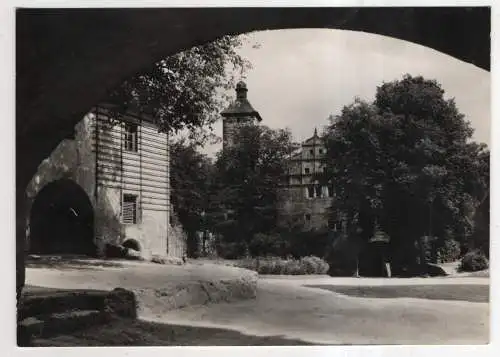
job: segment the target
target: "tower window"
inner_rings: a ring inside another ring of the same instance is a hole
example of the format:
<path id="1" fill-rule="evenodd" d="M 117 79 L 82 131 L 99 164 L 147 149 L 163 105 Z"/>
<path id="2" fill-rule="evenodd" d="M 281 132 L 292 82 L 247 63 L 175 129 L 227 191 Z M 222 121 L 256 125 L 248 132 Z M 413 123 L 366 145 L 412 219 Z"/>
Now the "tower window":
<path id="1" fill-rule="evenodd" d="M 305 168 L 304 170 L 305 174 L 309 174 L 310 172 L 310 168 Z"/>
<path id="2" fill-rule="evenodd" d="M 306 221 L 310 221 L 311 219 L 311 214 L 305 214 L 305 219 Z"/>
<path id="3" fill-rule="evenodd" d="M 122 206 L 122 219 L 123 223 L 128 224 L 136 224 L 137 222 L 137 206 L 138 196 L 136 195 L 129 194 L 125 194 L 123 195 Z"/>
<path id="4" fill-rule="evenodd" d="M 135 124 L 126 123 L 128 124 L 125 124 L 125 138 L 124 145 L 126 150 L 128 151 L 137 152 L 138 150 L 138 134 L 138 126 Z"/>

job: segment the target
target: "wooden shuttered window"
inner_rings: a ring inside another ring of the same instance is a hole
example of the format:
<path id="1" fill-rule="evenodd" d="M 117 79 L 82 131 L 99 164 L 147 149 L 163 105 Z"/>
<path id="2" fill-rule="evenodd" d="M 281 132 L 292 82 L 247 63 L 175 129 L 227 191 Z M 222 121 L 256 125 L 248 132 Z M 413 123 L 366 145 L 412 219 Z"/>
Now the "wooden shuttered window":
<path id="1" fill-rule="evenodd" d="M 124 194 L 122 202 L 122 222 L 126 224 L 136 224 L 138 221 L 138 196 L 130 194 Z"/>
<path id="2" fill-rule="evenodd" d="M 138 150 L 138 128 L 137 124 L 125 123 L 124 144 L 125 150 L 133 152 L 137 152 Z"/>

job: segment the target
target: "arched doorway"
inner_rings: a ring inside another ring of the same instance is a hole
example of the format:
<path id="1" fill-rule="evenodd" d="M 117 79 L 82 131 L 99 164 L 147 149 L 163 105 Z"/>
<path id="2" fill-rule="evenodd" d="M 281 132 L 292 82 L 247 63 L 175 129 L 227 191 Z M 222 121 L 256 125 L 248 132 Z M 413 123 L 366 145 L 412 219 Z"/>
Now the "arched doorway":
<path id="1" fill-rule="evenodd" d="M 140 244 L 135 240 L 133 239 L 128 239 L 124 241 L 123 246 L 123 247 L 134 250 L 138 252 L 142 251 L 141 250 Z"/>
<path id="2" fill-rule="evenodd" d="M 53 182 L 44 187 L 37 195 L 33 204 L 30 215 L 29 253 L 34 254 L 72 254 L 95 255 L 97 251 L 94 241 L 94 214 L 92 205 L 85 191 L 76 183 L 67 179 L 61 179 Z"/>

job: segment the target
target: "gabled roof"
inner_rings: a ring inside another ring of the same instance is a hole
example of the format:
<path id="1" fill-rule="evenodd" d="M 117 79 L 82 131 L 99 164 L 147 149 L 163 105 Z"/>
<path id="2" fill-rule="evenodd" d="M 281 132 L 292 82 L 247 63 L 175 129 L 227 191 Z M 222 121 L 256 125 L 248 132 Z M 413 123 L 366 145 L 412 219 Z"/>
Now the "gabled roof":
<path id="1" fill-rule="evenodd" d="M 153 126 L 157 129 L 158 124 L 154 116 L 150 111 L 146 110 L 139 110 L 139 107 L 130 104 L 127 108 L 122 108 L 115 104 L 110 103 L 106 102 L 102 102 L 95 106 L 92 111 L 99 114 L 108 115 L 114 115 L 118 113 L 120 114 L 120 120 L 127 121 L 139 121 Z"/>
<path id="2" fill-rule="evenodd" d="M 315 127 L 315 130 L 313 136 L 305 140 L 302 144 L 302 146 L 317 146 L 324 145 L 324 144 L 321 138 L 319 137 L 317 133 L 317 129 Z"/>

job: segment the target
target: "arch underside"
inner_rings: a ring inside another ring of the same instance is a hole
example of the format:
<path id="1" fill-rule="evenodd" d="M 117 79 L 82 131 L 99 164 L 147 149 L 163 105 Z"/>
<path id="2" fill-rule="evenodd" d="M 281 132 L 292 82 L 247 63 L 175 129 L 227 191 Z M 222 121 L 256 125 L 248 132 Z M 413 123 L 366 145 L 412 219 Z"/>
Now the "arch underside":
<path id="1" fill-rule="evenodd" d="M 309 28 L 339 29 L 368 32 L 398 38 L 429 47 L 489 70 L 490 66 L 490 7 L 464 8 L 457 7 L 441 8 L 305 8 L 185 8 L 141 9 L 44 9 L 23 9 L 17 11 L 16 27 L 16 131 L 20 169 L 31 167 L 31 178 L 35 168 L 93 105 L 103 99 L 107 91 L 113 88 L 126 78 L 151 65 L 157 60 L 199 44 L 211 41 L 225 34 L 236 34 L 270 29 Z"/>

